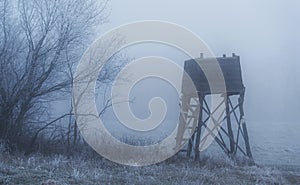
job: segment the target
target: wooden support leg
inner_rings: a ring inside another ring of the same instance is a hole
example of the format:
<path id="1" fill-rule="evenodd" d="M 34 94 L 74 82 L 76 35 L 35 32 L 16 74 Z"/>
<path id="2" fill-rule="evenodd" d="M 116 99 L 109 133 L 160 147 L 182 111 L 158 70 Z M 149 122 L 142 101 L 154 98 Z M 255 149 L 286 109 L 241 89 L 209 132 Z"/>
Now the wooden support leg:
<path id="1" fill-rule="evenodd" d="M 251 160 L 253 159 L 250 147 L 250 144 L 248 134 L 246 125 L 244 121 L 242 123 L 243 133 L 244 131 L 244 136 L 246 151 L 247 155 Z"/>
<path id="2" fill-rule="evenodd" d="M 240 105 L 240 120 L 242 121 L 241 125 L 242 123 L 242 129 L 243 129 L 245 145 L 246 149 L 246 153 L 249 158 L 254 165 L 254 162 L 252 154 L 250 147 L 250 145 L 248 133 L 247 129 L 246 124 L 243 118 L 244 118 L 244 111 L 243 107 L 244 99 L 244 91 L 243 91 L 240 96 L 238 100 Z"/>
<path id="3" fill-rule="evenodd" d="M 230 114 L 229 101 L 229 96 L 227 96 L 227 98 L 225 102 L 226 102 L 226 114 L 227 128 L 229 137 L 230 147 L 230 155 L 232 155 L 235 153 L 235 149 L 234 138 L 232 127 Z M 234 156 L 230 156 L 232 157 Z"/>
<path id="4" fill-rule="evenodd" d="M 196 132 L 196 136 L 195 140 L 196 138 L 195 145 L 195 160 L 198 161 L 200 156 L 199 146 L 200 144 L 201 131 L 202 125 L 203 103 L 203 99 L 201 98 L 205 98 L 203 96 L 199 96 L 200 109 L 199 111 L 198 124 Z"/>
<path id="5" fill-rule="evenodd" d="M 187 151 L 187 156 L 190 157 L 191 155 L 193 143 L 195 135 L 195 133 L 194 133 L 189 141 Z"/>

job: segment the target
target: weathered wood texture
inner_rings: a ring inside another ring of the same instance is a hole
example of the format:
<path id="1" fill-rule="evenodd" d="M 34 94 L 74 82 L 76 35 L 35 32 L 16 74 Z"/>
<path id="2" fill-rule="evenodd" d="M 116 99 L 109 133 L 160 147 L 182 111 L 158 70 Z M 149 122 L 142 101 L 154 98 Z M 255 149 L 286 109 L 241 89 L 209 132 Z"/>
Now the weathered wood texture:
<path id="1" fill-rule="evenodd" d="M 202 94 L 215 94 L 224 93 L 222 89 L 222 82 L 218 77 L 210 79 L 210 84 L 214 86 L 219 91 L 215 92 L 211 92 L 209 84 L 204 71 L 211 74 L 217 76 L 218 72 L 218 65 L 219 65 L 224 77 L 226 88 L 226 92 L 230 95 L 238 94 L 244 90 L 244 86 L 242 80 L 242 75 L 240 63 L 240 57 L 235 55 L 231 57 L 205 58 L 201 58 L 193 59 L 185 61 L 184 69 L 189 75 L 193 81 L 196 87 L 198 92 Z"/>

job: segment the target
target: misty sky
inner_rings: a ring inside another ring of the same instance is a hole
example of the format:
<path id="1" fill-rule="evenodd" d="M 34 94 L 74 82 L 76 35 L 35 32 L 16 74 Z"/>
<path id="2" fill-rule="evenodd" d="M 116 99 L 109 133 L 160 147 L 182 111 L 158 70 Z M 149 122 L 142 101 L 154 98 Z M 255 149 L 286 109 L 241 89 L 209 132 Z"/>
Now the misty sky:
<path id="1" fill-rule="evenodd" d="M 166 0 L 162 1 L 156 0 L 147 1 L 133 0 L 120 1 L 112 0 L 110 5 L 111 13 L 109 20 L 111 21 L 102 28 L 102 33 L 110 29 L 133 21 L 144 20 L 158 20 L 169 21 L 183 26 L 195 33 L 207 43 L 216 56 L 221 56 L 223 53 L 229 55 L 235 53 L 241 56 L 241 62 L 246 90 L 246 116 L 248 120 L 255 121 L 298 122 L 298 116 L 300 112 L 300 102 L 298 98 L 300 94 L 300 64 L 298 52 L 300 51 L 300 18 L 299 13 L 300 5 L 300 1 L 296 0 L 280 1 L 262 1 L 258 0 L 246 1 L 235 1 L 233 0 L 221 1 L 212 0 L 208 1 L 182 1 Z"/>

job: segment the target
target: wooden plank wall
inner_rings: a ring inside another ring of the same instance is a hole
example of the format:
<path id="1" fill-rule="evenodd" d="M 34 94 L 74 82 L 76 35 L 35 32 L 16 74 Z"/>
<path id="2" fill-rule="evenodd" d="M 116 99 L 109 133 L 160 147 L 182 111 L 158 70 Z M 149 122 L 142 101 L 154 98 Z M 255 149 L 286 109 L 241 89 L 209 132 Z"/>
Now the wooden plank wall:
<path id="1" fill-rule="evenodd" d="M 212 94 L 210 90 L 208 82 L 203 71 L 197 63 L 198 63 L 208 72 L 212 74 L 216 74 L 217 72 L 215 65 L 215 61 L 217 61 L 222 71 L 224 78 L 226 86 L 227 93 L 230 95 L 238 94 L 244 90 L 244 85 L 243 85 L 241 68 L 240 63 L 240 57 L 234 54 L 230 57 L 225 56 L 214 58 L 199 58 L 185 61 L 184 68 L 191 78 L 196 86 L 197 90 L 202 94 Z M 212 83 L 218 88 L 216 89 L 222 89 L 220 83 L 219 79 L 217 80 L 212 79 Z M 222 93 L 221 91 L 217 93 Z"/>

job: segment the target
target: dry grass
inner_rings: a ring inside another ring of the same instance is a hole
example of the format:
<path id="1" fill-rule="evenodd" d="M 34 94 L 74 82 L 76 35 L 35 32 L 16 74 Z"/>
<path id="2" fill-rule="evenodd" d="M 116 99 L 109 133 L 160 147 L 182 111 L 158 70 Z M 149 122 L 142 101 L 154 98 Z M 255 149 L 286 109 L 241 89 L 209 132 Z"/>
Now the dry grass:
<path id="1" fill-rule="evenodd" d="M 67 158 L 63 156 L 56 156 L 48 157 L 37 155 L 26 157 L 22 156 L 20 157 L 3 154 L 0 157 L 0 184 L 15 185 L 19 184 L 26 185 L 53 185 L 82 184 L 86 185 L 93 184 L 274 184 L 300 184 L 299 169 L 281 170 L 269 167 L 245 166 L 236 166 L 230 162 L 219 160 L 203 162 L 200 164 L 188 159 L 184 157 L 176 156 L 171 159 L 160 164 L 143 167 L 131 167 L 119 165 L 98 157 L 85 157 Z"/>

